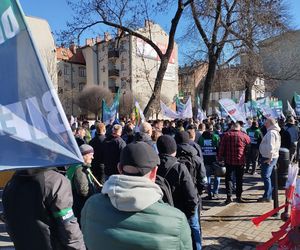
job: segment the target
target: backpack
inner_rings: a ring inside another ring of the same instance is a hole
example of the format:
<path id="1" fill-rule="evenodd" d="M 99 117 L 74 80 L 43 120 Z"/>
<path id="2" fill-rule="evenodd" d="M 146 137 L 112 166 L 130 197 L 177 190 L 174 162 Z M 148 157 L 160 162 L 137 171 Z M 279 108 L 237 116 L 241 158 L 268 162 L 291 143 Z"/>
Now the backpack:
<path id="1" fill-rule="evenodd" d="M 196 163 L 194 158 L 192 154 L 183 150 L 181 150 L 178 155 L 178 162 L 184 164 L 187 168 L 189 171 L 192 178 L 194 184 L 198 183 L 197 182 L 197 174 Z"/>
<path id="2" fill-rule="evenodd" d="M 162 200 L 166 203 L 167 203 L 172 206 L 174 206 L 173 198 L 171 188 L 168 181 L 163 177 L 157 174 L 155 183 L 160 187 L 163 193 L 163 196 Z"/>

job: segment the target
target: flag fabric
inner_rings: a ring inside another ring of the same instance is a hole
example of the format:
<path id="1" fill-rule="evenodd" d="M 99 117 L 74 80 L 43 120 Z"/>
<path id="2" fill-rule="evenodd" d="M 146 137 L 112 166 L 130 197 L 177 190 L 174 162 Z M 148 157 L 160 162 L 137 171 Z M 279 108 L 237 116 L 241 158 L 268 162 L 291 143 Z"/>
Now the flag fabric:
<path id="1" fill-rule="evenodd" d="M 115 97 L 111 106 L 109 107 L 104 99 L 103 101 L 102 99 L 102 121 L 107 125 L 111 124 L 120 117 L 118 117 L 119 108 L 119 104 L 120 92 L 118 91 Z"/>
<path id="2" fill-rule="evenodd" d="M 217 116 L 217 117 L 221 118 L 222 116 L 220 109 L 217 107 L 214 108 L 215 113 Z"/>
<path id="3" fill-rule="evenodd" d="M 198 120 L 202 122 L 203 120 L 207 119 L 206 112 L 204 112 L 201 106 L 201 102 L 200 97 L 198 94 L 196 97 L 197 113 L 197 118 L 196 116 L 197 120 Z"/>
<path id="4" fill-rule="evenodd" d="M 138 126 L 142 123 L 146 121 L 145 117 L 141 108 L 140 107 L 140 106 L 137 100 L 135 100 L 134 109 L 135 116 L 136 122 L 136 124 L 134 125 Z"/>
<path id="5" fill-rule="evenodd" d="M 240 110 L 242 110 L 244 106 L 245 102 L 245 96 L 246 90 L 244 90 L 243 93 L 240 98 L 239 103 L 238 105 Z"/>
<path id="6" fill-rule="evenodd" d="M 162 115 L 171 119 L 181 119 L 181 114 L 175 111 L 174 111 L 171 109 L 161 101 L 160 102 L 160 103 Z"/>
<path id="7" fill-rule="evenodd" d="M 184 109 L 176 112 L 171 109 L 165 105 L 162 101 L 160 102 L 161 106 L 161 110 L 163 115 L 171 119 L 183 119 L 192 118 L 193 116 L 192 108 L 191 97 L 189 97 L 188 101 L 184 105 Z"/>
<path id="8" fill-rule="evenodd" d="M 178 96 L 176 96 L 176 108 L 177 112 L 181 113 L 182 112 L 183 112 L 185 108 L 185 104 L 181 102 Z"/>
<path id="9" fill-rule="evenodd" d="M 283 110 L 283 104 L 281 100 L 276 100 L 278 101 L 272 100 L 274 101 L 270 101 L 270 106 L 277 115 L 279 117 L 284 117 Z"/>
<path id="10" fill-rule="evenodd" d="M 185 105 L 183 110 L 181 111 L 183 112 L 180 112 L 183 119 L 190 118 L 194 117 L 193 116 L 192 107 L 191 97 L 189 97 Z"/>
<path id="11" fill-rule="evenodd" d="M 295 108 L 296 113 L 299 117 L 300 115 L 300 95 L 299 95 L 296 93 L 294 93 Z"/>
<path id="12" fill-rule="evenodd" d="M 57 166 L 62 166 L 82 162 L 82 157 L 73 135 L 72 135 L 70 126 L 59 100 L 33 41 L 20 6 L 16 0 L 0 0 L 0 80 L 2 88 L 0 94 L 0 146 L 1 150 L 0 161 L 0 170 L 17 169 Z"/>
<path id="13" fill-rule="evenodd" d="M 295 111 L 290 104 L 290 103 L 287 99 L 287 108 L 291 115 L 295 117 L 296 117 L 296 115 Z"/>
<path id="14" fill-rule="evenodd" d="M 239 111 L 238 106 L 232 99 L 225 98 L 220 100 L 219 99 L 219 103 L 226 112 L 234 122 L 241 121 L 243 121 L 245 124 L 246 122 L 246 117 Z"/>

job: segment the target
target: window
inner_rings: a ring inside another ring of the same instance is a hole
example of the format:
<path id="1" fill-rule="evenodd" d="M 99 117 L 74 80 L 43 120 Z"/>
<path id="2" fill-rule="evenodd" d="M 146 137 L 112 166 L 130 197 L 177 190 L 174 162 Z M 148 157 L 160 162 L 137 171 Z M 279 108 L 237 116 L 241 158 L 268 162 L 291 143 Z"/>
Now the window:
<path id="1" fill-rule="evenodd" d="M 86 83 L 83 82 L 79 83 L 79 91 L 81 92 L 83 89 L 85 85 L 85 84 Z"/>
<path id="2" fill-rule="evenodd" d="M 125 64 L 123 62 L 121 65 L 121 71 L 126 71 Z"/>
<path id="3" fill-rule="evenodd" d="M 82 77 L 86 77 L 86 68 L 83 67 L 79 67 L 79 76 Z"/>
<path id="4" fill-rule="evenodd" d="M 68 65 L 64 65 L 64 75 L 69 75 L 70 73 L 70 67 Z"/>
<path id="5" fill-rule="evenodd" d="M 105 66 L 103 66 L 102 69 L 103 72 L 107 71 L 106 70 Z"/>

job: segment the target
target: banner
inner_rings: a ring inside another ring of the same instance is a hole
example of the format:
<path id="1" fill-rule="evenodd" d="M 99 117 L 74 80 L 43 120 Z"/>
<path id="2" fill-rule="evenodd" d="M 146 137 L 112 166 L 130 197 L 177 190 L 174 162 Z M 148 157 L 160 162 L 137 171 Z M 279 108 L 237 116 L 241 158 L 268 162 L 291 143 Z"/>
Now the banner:
<path id="1" fill-rule="evenodd" d="M 119 90 L 115 97 L 111 106 L 109 108 L 108 106 L 105 101 L 106 100 L 102 100 L 102 121 L 107 125 L 111 124 L 118 118 L 119 102 L 120 92 Z"/>
<path id="2" fill-rule="evenodd" d="M 138 126 L 142 123 L 146 121 L 145 117 L 141 108 L 140 107 L 140 106 L 137 100 L 135 100 L 135 104 L 133 105 L 135 105 L 134 110 L 136 122 L 136 124 L 134 125 Z"/>
<path id="3" fill-rule="evenodd" d="M 284 117 L 283 110 L 283 104 L 281 100 L 276 100 L 278 101 L 270 101 L 270 106 L 277 115 L 279 117 Z"/>
<path id="4" fill-rule="evenodd" d="M 281 117 L 269 106 L 261 104 L 259 109 L 263 116 L 267 118 L 276 118 L 274 119 Z"/>
<path id="5" fill-rule="evenodd" d="M 231 99 L 226 98 L 219 100 L 219 103 L 226 112 L 231 118 L 234 122 L 241 121 L 242 121 L 245 123 L 246 123 L 246 119 L 244 115 L 240 112 L 237 106 L 237 104 Z"/>
<path id="6" fill-rule="evenodd" d="M 47 72 L 41 60 L 25 21 L 23 13 L 17 1 L 13 0 L 0 0 L 0 80 L 2 88 L 0 94 L 0 146 L 1 150 L 0 159 L 0 170 L 27 168 L 62 166 L 82 162 L 82 158 L 69 124 L 57 95 L 53 87 Z"/>
<path id="7" fill-rule="evenodd" d="M 292 116 L 296 117 L 296 115 L 295 111 L 290 104 L 288 100 L 287 101 L 287 109 L 290 113 Z"/>
<path id="8" fill-rule="evenodd" d="M 299 117 L 300 115 L 300 95 L 299 95 L 296 93 L 294 93 L 295 108 L 296 113 Z"/>
<path id="9" fill-rule="evenodd" d="M 192 107 L 191 98 L 190 96 L 186 104 L 184 104 L 184 107 L 182 111 L 178 111 L 176 112 L 172 110 L 168 107 L 161 101 L 161 106 L 162 114 L 167 117 L 173 119 L 185 119 L 192 118 L 193 116 Z"/>
<path id="10" fill-rule="evenodd" d="M 177 112 L 181 113 L 182 112 L 183 112 L 185 108 L 185 104 L 181 102 L 178 96 L 176 96 L 176 108 Z"/>
<path id="11" fill-rule="evenodd" d="M 245 102 L 245 98 L 246 90 L 244 90 L 243 93 L 240 98 L 238 106 L 240 110 L 243 110 Z"/>

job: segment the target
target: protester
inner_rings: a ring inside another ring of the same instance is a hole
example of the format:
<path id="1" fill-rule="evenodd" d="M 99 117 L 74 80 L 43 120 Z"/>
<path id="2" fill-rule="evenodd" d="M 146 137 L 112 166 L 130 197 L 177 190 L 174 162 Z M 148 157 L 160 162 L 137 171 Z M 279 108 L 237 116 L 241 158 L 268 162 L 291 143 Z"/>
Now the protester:
<path id="1" fill-rule="evenodd" d="M 201 232 L 199 223 L 198 210 L 197 211 L 199 202 L 198 198 L 198 194 L 188 169 L 185 165 L 179 162 L 176 157 L 177 146 L 174 138 L 168 135 L 164 135 L 159 138 L 157 144 L 160 160 L 160 164 L 158 168 L 157 174 L 162 177 L 166 179 L 170 186 L 173 198 L 174 206 L 184 212 L 191 226 L 192 231 L 194 235 L 193 238 L 193 244 L 198 246 L 194 249 L 201 249 Z M 198 228 L 195 230 L 194 228 Z"/>
<path id="2" fill-rule="evenodd" d="M 197 154 L 197 156 L 201 158 L 202 162 L 203 161 L 203 157 L 201 148 L 199 144 L 195 142 L 196 134 L 195 127 L 192 125 L 191 125 L 187 127 L 187 132 L 189 136 L 189 143 L 195 150 L 196 148 Z"/>
<path id="3" fill-rule="evenodd" d="M 90 145 L 93 147 L 94 151 L 94 158 L 91 165 L 92 165 L 91 169 L 93 174 L 102 185 L 105 181 L 104 166 L 104 142 L 106 138 L 105 133 L 106 135 L 106 128 L 104 123 L 97 123 L 96 126 L 96 134 L 94 138 L 90 141 Z"/>
<path id="4" fill-rule="evenodd" d="M 261 132 L 257 121 L 253 121 L 251 127 L 246 130 L 247 133 L 250 138 L 251 142 L 249 146 L 248 145 L 247 155 L 247 159 L 246 168 L 245 172 L 248 173 L 250 168 L 250 163 L 252 166 L 252 171 L 250 172 L 253 176 L 255 173 L 258 162 L 259 152 L 259 147 L 263 137 Z M 250 120 L 249 118 L 248 122 Z"/>
<path id="5" fill-rule="evenodd" d="M 243 178 L 245 162 L 245 151 L 247 146 L 251 141 L 248 135 L 241 131 L 241 125 L 237 122 L 232 125 L 232 129 L 224 134 L 221 140 L 218 155 L 218 160 L 220 161 L 224 160 L 226 168 L 226 172 L 225 181 L 227 197 L 225 204 L 228 204 L 232 202 L 233 184 L 233 174 L 235 174 L 236 182 L 236 192 L 237 202 L 241 203 L 246 201 L 242 200 L 243 184 Z"/>
<path id="6" fill-rule="evenodd" d="M 83 121 L 82 123 L 82 127 L 85 129 L 86 133 L 84 139 L 87 144 L 91 141 L 92 137 L 90 132 L 90 128 L 89 123 L 88 121 Z"/>
<path id="7" fill-rule="evenodd" d="M 70 167 L 67 172 L 67 176 L 71 182 L 74 201 L 73 207 L 74 213 L 80 223 L 80 219 L 81 211 L 87 199 L 92 195 L 96 193 L 96 188 L 92 179 L 91 175 L 89 171 L 91 167 L 91 164 L 93 159 L 94 151 L 92 147 L 86 144 L 80 145 L 80 150 L 84 160 L 84 163 L 81 165 L 75 165 Z"/>
<path id="8" fill-rule="evenodd" d="M 111 176 L 105 184 L 102 190 L 102 194 L 95 195 L 88 200 L 82 212 L 82 228 L 86 245 L 89 250 L 108 249 L 118 250 L 129 249 L 157 250 L 192 249 L 191 232 L 184 214 L 177 209 L 161 202 L 162 195 L 162 191 L 155 183 L 157 168 L 159 164 L 159 159 L 152 147 L 143 142 L 136 142 L 126 146 L 122 152 L 118 168 L 121 174 Z"/>
<path id="9" fill-rule="evenodd" d="M 25 170 L 17 171 L 5 188 L 2 197 L 6 227 L 15 248 L 20 250 L 35 249 L 39 250 L 66 249 L 86 250 L 83 240 L 82 234 L 72 209 L 73 201 L 71 186 L 69 180 L 53 169 L 29 169 Z"/>
<path id="10" fill-rule="evenodd" d="M 134 141 L 135 138 L 134 133 L 134 125 L 130 122 L 129 122 L 125 125 L 123 133 L 122 138 L 125 142 L 127 144 L 128 144 Z"/>
<path id="11" fill-rule="evenodd" d="M 198 126 L 198 128 L 196 132 L 195 141 L 197 144 L 199 141 L 199 139 L 204 131 L 205 131 L 205 125 L 204 123 L 200 123 Z"/>
<path id="12" fill-rule="evenodd" d="M 212 177 L 214 174 L 214 169 L 213 164 L 218 161 L 216 160 L 220 139 L 220 137 L 216 134 L 214 133 L 214 129 L 213 125 L 207 125 L 207 129 L 202 135 L 199 140 L 199 143 L 201 147 L 203 155 L 205 167 L 206 167 L 207 181 L 207 191 L 208 195 L 207 199 L 211 201 L 212 198 L 219 199 L 219 189 L 221 178 L 219 177 L 214 176 L 214 181 L 212 181 Z M 213 184 L 213 190 L 211 187 Z"/>
<path id="13" fill-rule="evenodd" d="M 152 147 L 157 152 L 158 152 L 156 144 L 156 142 L 152 140 L 151 135 L 152 137 L 153 132 L 151 124 L 147 122 L 143 122 L 139 127 L 139 131 L 136 135 L 135 137 L 135 141 L 142 141 L 146 143 Z"/>
<path id="14" fill-rule="evenodd" d="M 175 139 L 177 144 L 177 151 L 176 156 L 181 163 L 185 164 L 191 175 L 193 182 L 196 187 L 200 196 L 205 188 L 206 182 L 206 172 L 205 167 L 201 158 L 197 156 L 197 150 L 192 147 L 189 143 L 189 134 L 185 131 L 181 131 L 183 132 L 179 132 L 175 135 Z M 201 249 L 201 228 L 198 221 L 198 218 L 199 204 L 196 209 L 195 215 L 189 220 L 193 235 L 194 242 L 196 242 L 196 249 Z"/>
<path id="15" fill-rule="evenodd" d="M 122 128 L 120 125 L 116 124 L 112 127 L 112 133 L 105 139 L 104 144 L 104 163 L 105 167 L 104 170 L 106 177 L 107 178 L 112 175 L 114 174 L 118 174 L 117 166 L 119 161 L 120 161 L 120 156 L 121 152 L 126 145 L 125 141 L 121 138 L 122 132 Z"/>
<path id="16" fill-rule="evenodd" d="M 262 179 L 264 183 L 264 194 L 262 198 L 258 199 L 258 202 L 271 202 L 272 198 L 272 188 L 271 177 L 273 169 L 276 164 L 279 157 L 279 151 L 281 143 L 281 139 L 279 133 L 280 129 L 278 125 L 274 119 L 271 118 L 266 120 L 265 125 L 267 132 L 263 138 L 259 148 L 260 153 L 262 157 L 261 160 L 261 173 Z"/>
<path id="17" fill-rule="evenodd" d="M 85 137 L 86 136 L 86 132 L 85 128 L 84 128 L 80 126 L 80 128 L 79 126 L 76 130 L 75 140 L 76 140 L 78 146 L 80 147 L 81 145 L 86 144 Z"/>
<path id="18" fill-rule="evenodd" d="M 299 137 L 299 129 L 295 124 L 295 120 L 293 116 L 291 116 L 287 118 L 287 123 L 285 127 L 285 129 L 290 135 L 291 140 L 291 144 L 289 149 L 290 153 L 290 160 L 292 161 L 295 159 L 296 155 L 297 145 Z"/>

